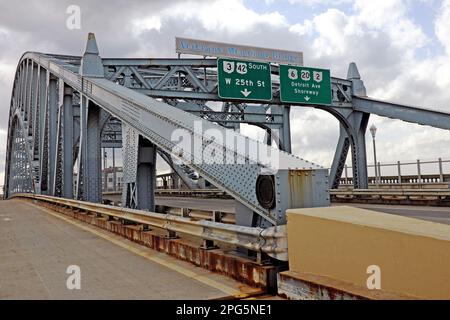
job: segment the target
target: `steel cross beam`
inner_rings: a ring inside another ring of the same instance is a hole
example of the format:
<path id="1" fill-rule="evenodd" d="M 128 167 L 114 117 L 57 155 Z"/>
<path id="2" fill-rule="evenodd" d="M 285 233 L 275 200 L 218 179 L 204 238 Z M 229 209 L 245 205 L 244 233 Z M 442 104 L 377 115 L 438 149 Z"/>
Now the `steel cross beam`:
<path id="1" fill-rule="evenodd" d="M 421 125 L 426 125 L 437 128 L 448 130 L 450 130 L 450 113 L 425 108 L 406 105 L 397 103 L 381 101 L 366 97 L 353 97 L 353 108 L 357 111 L 375 114 L 381 116 L 413 123 Z"/>
<path id="2" fill-rule="evenodd" d="M 187 99 L 209 101 L 224 101 L 218 97 L 217 74 L 217 63 L 215 59 L 102 59 L 105 69 L 105 77 L 110 80 L 147 95 L 154 97 L 173 99 Z M 333 106 L 343 107 L 344 106 L 351 107 L 351 92 L 352 82 L 346 79 L 332 78 Z M 279 82 L 274 80 L 273 87 L 273 100 L 267 104 L 279 105 L 283 105 L 279 98 Z M 272 73 L 275 77 L 279 75 L 279 70 L 278 66 L 272 65 Z M 250 103 L 261 104 L 260 101 L 245 100 L 238 103 L 248 104 Z"/>

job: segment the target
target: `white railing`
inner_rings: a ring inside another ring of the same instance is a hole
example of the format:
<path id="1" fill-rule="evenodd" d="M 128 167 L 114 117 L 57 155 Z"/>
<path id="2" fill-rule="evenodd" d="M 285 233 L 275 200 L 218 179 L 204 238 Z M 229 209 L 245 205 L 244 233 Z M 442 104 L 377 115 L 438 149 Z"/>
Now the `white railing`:
<path id="1" fill-rule="evenodd" d="M 404 162 L 398 161 L 394 163 L 377 163 L 377 175 L 375 175 L 375 168 L 374 164 L 368 165 L 369 183 L 373 185 L 382 184 L 390 185 L 393 184 L 418 184 L 419 188 L 423 184 L 446 184 L 450 183 L 450 174 L 444 173 L 450 171 L 450 160 L 444 160 L 440 158 L 436 160 L 429 160 L 425 161 L 419 159 L 415 161 Z M 353 167 L 345 165 L 340 181 L 340 185 L 352 185 L 353 181 L 352 175 L 353 173 Z"/>

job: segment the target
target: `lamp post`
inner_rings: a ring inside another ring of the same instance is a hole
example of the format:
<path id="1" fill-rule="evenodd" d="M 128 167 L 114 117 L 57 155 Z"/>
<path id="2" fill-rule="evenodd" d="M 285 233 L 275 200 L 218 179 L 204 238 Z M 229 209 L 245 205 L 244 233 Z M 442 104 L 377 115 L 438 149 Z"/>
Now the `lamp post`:
<path id="1" fill-rule="evenodd" d="M 369 130 L 370 130 L 373 140 L 373 146 L 374 160 L 375 176 L 375 180 L 376 186 L 378 189 L 379 185 L 379 181 L 377 165 L 376 151 L 376 147 L 375 138 L 377 129 L 373 123 L 372 125 Z"/>

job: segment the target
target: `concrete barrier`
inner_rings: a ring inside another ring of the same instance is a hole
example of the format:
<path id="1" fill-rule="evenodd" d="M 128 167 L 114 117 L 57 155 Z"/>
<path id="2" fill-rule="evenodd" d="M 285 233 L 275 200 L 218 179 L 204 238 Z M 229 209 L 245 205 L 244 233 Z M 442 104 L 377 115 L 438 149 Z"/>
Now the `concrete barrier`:
<path id="1" fill-rule="evenodd" d="M 279 292 L 291 298 L 357 298 L 390 299 L 418 298 L 423 299 L 450 299 L 450 226 L 441 224 L 344 206 L 340 207 L 293 209 L 287 211 L 287 218 L 289 253 L 289 271 L 281 273 L 278 278 L 279 282 Z M 381 289 L 375 289 L 379 284 Z"/>

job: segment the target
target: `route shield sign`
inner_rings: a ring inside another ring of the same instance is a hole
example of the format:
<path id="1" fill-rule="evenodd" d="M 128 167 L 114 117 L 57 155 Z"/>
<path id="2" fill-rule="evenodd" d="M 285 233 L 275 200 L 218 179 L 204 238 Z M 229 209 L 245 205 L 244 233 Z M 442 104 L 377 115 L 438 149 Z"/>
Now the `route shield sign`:
<path id="1" fill-rule="evenodd" d="M 288 65 L 280 65 L 280 101 L 288 103 L 311 104 L 326 105 L 330 105 L 332 102 L 331 79 L 330 74 L 330 70 L 305 67 L 299 67 Z"/>
<path id="2" fill-rule="evenodd" d="M 272 100 L 272 89 L 270 64 L 266 63 L 231 59 L 222 59 L 217 59 L 218 73 L 218 94 L 220 98 L 228 99 L 251 100 L 262 100 L 267 101 Z"/>

